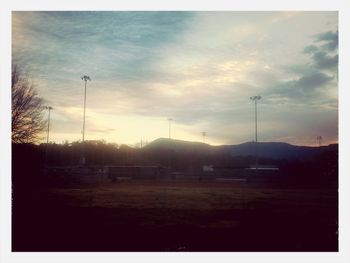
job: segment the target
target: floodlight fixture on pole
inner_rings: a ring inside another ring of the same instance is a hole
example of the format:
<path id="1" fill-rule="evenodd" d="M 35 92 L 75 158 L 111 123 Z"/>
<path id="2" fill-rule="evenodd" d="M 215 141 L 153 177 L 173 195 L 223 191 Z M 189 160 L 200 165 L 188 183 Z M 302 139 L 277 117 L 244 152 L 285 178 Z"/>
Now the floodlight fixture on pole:
<path id="1" fill-rule="evenodd" d="M 207 133 L 206 132 L 202 132 L 203 139 L 203 143 L 205 143 L 205 138 Z"/>
<path id="2" fill-rule="evenodd" d="M 172 118 L 168 118 L 169 124 L 169 139 L 171 139 L 171 122 L 173 119 Z"/>
<path id="3" fill-rule="evenodd" d="M 87 81 L 91 81 L 90 77 L 86 75 L 82 76 L 81 78 L 85 83 L 84 98 L 84 102 L 83 119 L 83 128 L 82 141 L 84 144 L 85 136 L 85 119 L 86 103 L 86 89 Z"/>
<path id="4" fill-rule="evenodd" d="M 255 170 L 257 174 L 258 164 L 258 155 L 257 151 L 258 143 L 258 139 L 257 122 L 257 101 L 261 99 L 263 97 L 259 96 L 253 96 L 249 98 L 251 99 L 250 100 L 254 101 L 255 105 L 255 153 Z"/>
<path id="5" fill-rule="evenodd" d="M 45 106 L 45 109 L 49 110 L 48 111 L 48 120 L 47 135 L 47 145 L 49 142 L 49 138 L 50 124 L 50 113 L 53 108 L 50 106 Z"/>

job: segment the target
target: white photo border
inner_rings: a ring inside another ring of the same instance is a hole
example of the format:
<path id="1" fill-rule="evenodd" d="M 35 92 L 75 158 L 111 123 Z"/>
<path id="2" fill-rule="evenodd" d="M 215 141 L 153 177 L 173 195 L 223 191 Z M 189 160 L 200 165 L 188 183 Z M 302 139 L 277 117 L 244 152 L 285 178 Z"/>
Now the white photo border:
<path id="1" fill-rule="evenodd" d="M 284 0 L 247 0 L 238 2 L 226 0 L 177 1 L 165 0 L 100 0 L 96 1 L 68 0 L 55 1 L 41 0 L 4 0 L 0 2 L 1 10 L 1 44 L 0 49 L 2 61 L 1 71 L 0 104 L 0 140 L 1 159 L 0 176 L 0 261 L 5 263 L 10 262 L 115 262 L 214 262 L 268 262 L 272 263 L 295 262 L 313 262 L 318 263 L 327 262 L 350 262 L 349 246 L 350 242 L 350 208 L 349 204 L 350 198 L 350 174 L 348 157 L 350 146 L 350 121 L 347 121 L 350 107 L 346 101 L 349 97 L 350 83 L 349 79 L 350 73 L 350 41 L 348 25 L 350 25 L 350 2 L 345 0 L 296 0 L 292 1 Z M 11 117 L 10 113 L 11 103 L 10 83 L 11 65 L 11 11 L 17 11 L 41 11 L 66 10 L 85 11 L 83 10 L 108 11 L 158 10 L 223 11 L 279 11 L 283 10 L 306 11 L 338 11 L 339 25 L 339 137 L 339 252 L 305 253 L 296 252 L 292 253 L 238 253 L 234 252 L 230 253 L 131 253 L 68 253 L 64 252 L 44 253 L 37 253 L 11 252 L 11 148 L 10 133 Z"/>

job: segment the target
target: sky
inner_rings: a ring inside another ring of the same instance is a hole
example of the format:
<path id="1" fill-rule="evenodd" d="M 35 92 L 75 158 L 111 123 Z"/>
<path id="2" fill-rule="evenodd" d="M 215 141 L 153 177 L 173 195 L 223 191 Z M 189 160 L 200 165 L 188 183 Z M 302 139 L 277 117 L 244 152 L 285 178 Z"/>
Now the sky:
<path id="1" fill-rule="evenodd" d="M 196 12 L 140 12 L 73 12 L 59 11 L 42 12 L 14 11 L 12 15 L 12 62 L 23 69 L 33 81 L 46 105 L 52 106 L 50 130 L 50 140 L 57 143 L 77 141 L 82 139 L 84 84 L 80 77 L 88 74 L 92 80 L 87 83 L 85 139 L 134 145 L 142 140 L 150 142 L 155 139 L 169 136 L 169 118 L 173 119 L 171 123 L 171 138 L 192 141 L 203 141 L 202 132 L 207 132 L 205 142 L 213 145 L 242 143 L 255 140 L 255 107 L 249 97 L 259 95 L 263 98 L 258 101 L 258 140 L 285 142 L 298 145 L 317 145 L 316 136 L 322 136 L 322 144 L 338 143 L 338 12 L 244 12 L 240 11 Z"/>

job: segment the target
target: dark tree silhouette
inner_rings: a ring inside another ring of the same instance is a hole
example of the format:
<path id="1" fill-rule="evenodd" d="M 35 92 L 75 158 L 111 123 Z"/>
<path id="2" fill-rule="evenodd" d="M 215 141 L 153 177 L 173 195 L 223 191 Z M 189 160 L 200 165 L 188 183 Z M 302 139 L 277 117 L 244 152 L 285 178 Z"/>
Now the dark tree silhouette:
<path id="1" fill-rule="evenodd" d="M 12 90 L 12 143 L 34 143 L 38 141 L 40 133 L 45 128 L 45 122 L 43 118 L 43 99 L 39 97 L 33 83 L 31 83 L 30 79 L 21 72 L 17 66 L 12 67 L 12 82 L 11 86 Z"/>

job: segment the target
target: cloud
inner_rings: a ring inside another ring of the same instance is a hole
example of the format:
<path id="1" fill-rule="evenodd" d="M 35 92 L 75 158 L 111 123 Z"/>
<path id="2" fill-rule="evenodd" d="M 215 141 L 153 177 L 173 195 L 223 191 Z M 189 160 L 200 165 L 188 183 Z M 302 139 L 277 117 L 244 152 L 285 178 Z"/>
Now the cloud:
<path id="1" fill-rule="evenodd" d="M 302 49 L 302 53 L 309 59 L 303 64 L 295 64 L 284 67 L 287 73 L 293 74 L 290 78 L 283 81 L 279 81 L 276 85 L 272 86 L 268 93 L 268 101 L 274 100 L 273 101 L 281 104 L 290 103 L 296 105 L 300 105 L 305 103 L 309 103 L 309 105 L 317 105 L 320 107 L 334 108 L 337 103 L 334 99 L 334 97 L 330 98 L 331 90 L 334 90 L 337 86 L 338 55 L 335 49 L 330 49 L 324 45 L 324 41 L 327 44 L 332 43 L 332 47 L 337 43 L 338 31 L 329 31 L 315 35 L 314 36 L 314 44 L 308 45 Z"/>
<path id="2" fill-rule="evenodd" d="M 312 59 L 314 60 L 315 67 L 319 68 L 320 69 L 336 69 L 338 65 L 338 55 L 331 56 L 329 55 L 325 52 L 319 51 L 320 52 L 316 52 L 312 55 Z"/>
<path id="3" fill-rule="evenodd" d="M 314 45 L 310 45 L 306 47 L 305 47 L 303 52 L 307 54 L 311 54 L 310 53 L 312 54 L 317 51 L 318 51 L 318 47 Z"/>
<path id="4" fill-rule="evenodd" d="M 100 137 L 132 144 L 144 134 L 146 126 L 150 141 L 152 133 L 158 137 L 162 126 L 167 135 L 167 117 L 173 117 L 175 126 L 182 127 L 178 139 L 199 136 L 201 131 L 207 131 L 214 141 L 230 143 L 251 140 L 254 107 L 248 97 L 259 94 L 264 98 L 258 103 L 262 115 L 261 122 L 262 132 L 267 138 L 296 137 L 278 134 L 291 129 L 289 111 L 300 108 L 293 116 L 293 127 L 310 132 L 306 127 L 308 115 L 303 115 L 304 110 L 311 108 L 334 112 L 337 104 L 337 80 L 334 76 L 337 70 L 337 12 L 296 12 L 292 13 L 270 12 L 13 12 L 13 61 L 25 65 L 37 84 L 41 95 L 54 107 L 53 125 L 58 129 L 53 129 L 53 136 L 64 139 L 66 130 L 75 133 L 75 138 L 80 138 L 84 88 L 80 76 L 87 73 L 92 79 L 87 88 L 87 127 L 89 138 Z M 281 113 L 285 118 L 278 118 Z"/>
<path id="5" fill-rule="evenodd" d="M 78 74 L 90 74 L 93 79 L 104 79 L 109 78 L 130 80 L 137 79 L 141 80 L 152 78 L 155 73 L 151 64 L 159 60 L 157 49 L 169 42 L 173 41 L 191 18 L 192 14 L 188 12 L 24 12 L 13 12 L 14 21 L 18 21 L 14 25 L 15 39 L 26 39 L 26 42 L 14 41 L 14 60 L 28 67 L 31 71 L 44 77 L 52 76 L 51 72 L 55 72 L 57 76 L 63 76 L 67 79 L 73 79 Z"/>
<path id="6" fill-rule="evenodd" d="M 334 32 L 332 31 L 328 31 L 317 35 L 315 41 L 318 42 L 327 42 L 322 45 L 322 46 L 325 50 L 332 51 L 338 49 L 338 30 Z"/>
<path id="7" fill-rule="evenodd" d="M 338 65 L 338 54 L 334 54 L 338 47 L 338 31 L 332 32 L 334 31 L 328 31 L 323 33 L 315 35 L 315 40 L 314 42 L 318 45 L 309 45 L 304 48 L 303 53 L 310 55 L 313 61 L 313 66 L 319 69 L 336 69 Z"/>
<path id="8" fill-rule="evenodd" d="M 305 91 L 312 91 L 315 89 L 323 87 L 325 85 L 330 82 L 333 78 L 321 72 L 315 72 L 314 74 L 306 75 L 302 76 L 302 77 L 295 81 L 293 86 L 297 87 Z"/>
<path id="9" fill-rule="evenodd" d="M 322 97 L 322 91 L 333 81 L 333 77 L 327 75 L 321 72 L 317 71 L 309 74 L 305 74 L 295 79 L 278 83 L 275 87 L 271 88 L 267 94 L 267 101 L 273 101 L 280 104 L 290 103 L 295 105 L 297 104 L 301 105 L 304 104 L 312 98 L 314 99 L 309 104 L 317 104 Z"/>
<path id="10" fill-rule="evenodd" d="M 90 129 L 91 132 L 100 133 L 107 133 L 116 131 L 116 129 L 107 128 L 105 129 Z"/>

